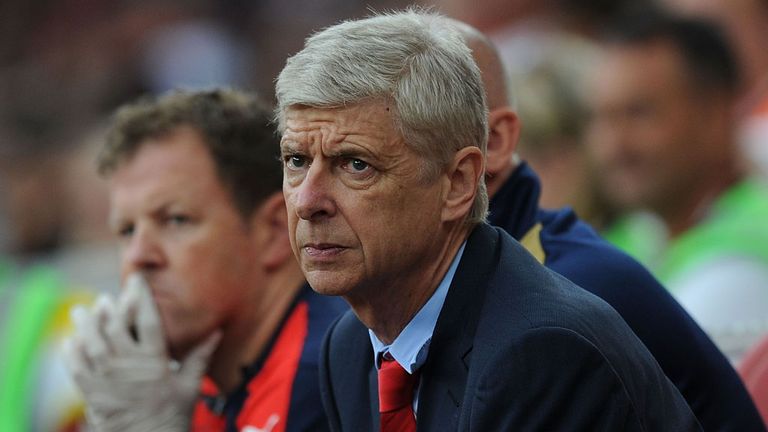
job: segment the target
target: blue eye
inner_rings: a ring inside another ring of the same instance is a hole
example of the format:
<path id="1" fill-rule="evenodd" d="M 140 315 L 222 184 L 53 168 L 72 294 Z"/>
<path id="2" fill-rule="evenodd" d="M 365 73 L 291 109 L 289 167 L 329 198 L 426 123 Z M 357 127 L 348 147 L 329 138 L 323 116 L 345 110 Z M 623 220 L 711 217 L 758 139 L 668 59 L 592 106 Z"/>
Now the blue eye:
<path id="1" fill-rule="evenodd" d="M 292 169 L 296 169 L 306 167 L 307 161 L 305 157 L 297 155 L 290 155 L 285 157 L 285 164 L 287 168 Z"/>
<path id="2" fill-rule="evenodd" d="M 353 170 L 361 172 L 362 171 L 366 170 L 369 166 L 369 164 L 361 160 L 357 159 L 353 159 L 350 161 L 350 165 Z"/>
<path id="3" fill-rule="evenodd" d="M 306 157 L 298 155 L 288 155 L 283 157 L 283 162 L 286 168 L 293 171 L 302 169 L 306 168 L 309 163 Z"/>

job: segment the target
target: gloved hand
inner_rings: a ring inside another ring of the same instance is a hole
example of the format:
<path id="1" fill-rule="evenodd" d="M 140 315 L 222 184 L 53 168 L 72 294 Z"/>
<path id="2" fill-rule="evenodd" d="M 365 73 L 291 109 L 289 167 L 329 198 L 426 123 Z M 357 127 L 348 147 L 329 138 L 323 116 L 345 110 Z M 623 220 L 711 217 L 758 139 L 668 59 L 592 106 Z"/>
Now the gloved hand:
<path id="1" fill-rule="evenodd" d="M 201 380 L 210 356 L 219 342 L 220 334 L 216 333 L 190 353 L 181 363 L 173 362 L 168 356 L 160 317 L 144 278 L 137 273 L 129 276 L 125 289 L 116 302 L 107 296 L 100 297 L 90 310 L 81 307 L 73 309 L 72 316 L 76 329 L 75 334 L 64 344 L 64 359 L 75 381 L 86 399 L 88 423 L 98 432 L 141 432 L 152 431 L 175 432 L 188 431 Z"/>

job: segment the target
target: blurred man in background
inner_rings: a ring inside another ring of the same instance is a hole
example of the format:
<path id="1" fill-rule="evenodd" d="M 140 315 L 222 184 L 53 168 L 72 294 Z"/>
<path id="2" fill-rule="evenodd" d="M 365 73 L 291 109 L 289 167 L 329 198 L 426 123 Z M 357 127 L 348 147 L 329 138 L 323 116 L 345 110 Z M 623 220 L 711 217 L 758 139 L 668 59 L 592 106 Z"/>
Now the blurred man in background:
<path id="1" fill-rule="evenodd" d="M 542 180 L 541 185 L 540 205 L 545 208 L 572 207 L 581 219 L 597 227 L 612 217 L 612 210 L 597 192 L 594 183 L 595 173 L 583 143 L 583 133 L 588 112 L 584 98 L 586 80 L 589 76 L 599 50 L 593 37 L 601 33 L 605 25 L 617 17 L 651 7 L 652 0 L 558 0 L 542 1 L 520 0 L 433 0 L 434 4 L 448 15 L 472 25 L 482 32 L 494 43 L 514 85 L 517 112 L 524 123 L 517 152 Z"/>
<path id="2" fill-rule="evenodd" d="M 4 269 L 0 262 L 0 356 L 3 360 L 0 379 L 0 430 L 60 432 L 77 430 L 83 419 L 83 403 L 78 391 L 66 370 L 60 354 L 61 342 L 72 332 L 68 312 L 73 305 L 91 302 L 97 292 L 111 289 L 118 274 L 117 255 L 112 238 L 105 223 L 108 206 L 106 182 L 99 178 L 92 166 L 98 149 L 103 143 L 103 128 L 96 127 L 85 136 L 61 137 L 67 149 L 48 156 L 35 145 L 9 158 L 0 157 L 0 182 L 12 198 L 7 204 L 14 209 L 12 223 L 15 240 L 14 254 L 7 256 L 0 254 L 0 259 L 9 258 Z M 40 155 L 42 164 L 35 166 L 36 155 Z M 46 214 L 41 218 L 36 213 Z"/>
<path id="3" fill-rule="evenodd" d="M 768 225 L 768 195 L 762 185 L 747 176 L 736 141 L 735 103 L 740 87 L 740 77 L 733 53 L 717 28 L 706 22 L 652 14 L 617 25 L 607 41 L 605 58 L 599 63 L 590 95 L 594 114 L 591 125 L 589 145 L 598 165 L 605 195 L 625 211 L 648 210 L 660 218 L 664 232 L 657 244 L 648 244 L 655 234 L 630 218 L 614 226 L 607 234 L 623 248 L 647 264 L 731 360 L 735 361 L 768 330 Z"/>
<path id="4" fill-rule="evenodd" d="M 686 399 L 705 430 L 763 430 L 761 420 L 739 378 L 725 358 L 696 324 L 657 281 L 642 266 L 598 236 L 588 225 L 580 221 L 571 210 L 544 210 L 538 207 L 540 188 L 536 173 L 524 162 L 518 162 L 514 155 L 521 126 L 512 103 L 513 95 L 500 59 L 492 43 L 483 35 L 466 24 L 455 22 L 464 35 L 481 70 L 489 108 L 489 133 L 487 175 L 486 180 L 491 198 L 489 220 L 493 224 L 501 227 L 521 242 L 540 262 L 611 304 L 650 350 L 664 371 Z"/>
<path id="5" fill-rule="evenodd" d="M 317 431 L 328 427 L 319 401 L 317 367 L 319 342 L 329 322 L 345 308 L 339 300 L 318 296 L 306 285 L 289 246 L 284 200 L 280 191 L 282 174 L 276 159 L 277 139 L 269 123 L 270 112 L 246 94 L 223 90 L 193 93 L 180 92 L 126 106 L 119 111 L 100 159 L 99 170 L 110 179 L 111 227 L 121 239 L 121 272 L 127 288 L 117 301 L 102 297 L 91 310 L 79 309 L 73 313 L 77 331 L 66 352 L 73 374 L 87 401 L 89 420 L 99 430 L 202 430 L 226 430 L 252 427 L 273 431 Z M 181 366 L 171 367 L 171 359 Z"/>
<path id="6" fill-rule="evenodd" d="M 744 84 L 739 100 L 737 111 L 739 118 L 739 137 L 749 162 L 755 165 L 763 176 L 768 176 L 768 50 L 766 50 L 766 29 L 768 29 L 768 3 L 764 0 L 742 0 L 738 1 L 718 0 L 662 0 L 662 4 L 677 12 L 710 19 L 720 24 L 733 44 L 737 59 L 743 72 Z"/>

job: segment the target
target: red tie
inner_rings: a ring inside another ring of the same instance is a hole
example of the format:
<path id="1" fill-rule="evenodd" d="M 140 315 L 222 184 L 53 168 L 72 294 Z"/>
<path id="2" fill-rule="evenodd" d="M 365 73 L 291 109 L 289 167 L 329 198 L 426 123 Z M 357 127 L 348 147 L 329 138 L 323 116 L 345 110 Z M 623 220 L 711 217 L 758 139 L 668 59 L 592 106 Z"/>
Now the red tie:
<path id="1" fill-rule="evenodd" d="M 418 378 L 416 374 L 412 375 L 407 373 L 395 360 L 384 357 L 378 373 L 380 417 L 380 432 L 416 432 L 416 422 L 412 404 Z"/>

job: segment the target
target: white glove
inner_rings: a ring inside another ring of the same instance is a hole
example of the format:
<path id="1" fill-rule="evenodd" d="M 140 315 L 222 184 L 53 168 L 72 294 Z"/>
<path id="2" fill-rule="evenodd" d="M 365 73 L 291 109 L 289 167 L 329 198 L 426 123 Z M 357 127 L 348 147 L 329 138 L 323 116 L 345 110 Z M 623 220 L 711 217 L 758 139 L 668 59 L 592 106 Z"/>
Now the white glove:
<path id="1" fill-rule="evenodd" d="M 98 432 L 144 432 L 151 431 L 174 432 L 189 431 L 194 405 L 199 392 L 201 378 L 205 371 L 210 356 L 219 342 L 220 334 L 216 333 L 190 353 L 181 364 L 172 361 L 168 356 L 160 317 L 144 278 L 138 274 L 131 274 L 128 279 L 125 289 L 116 304 L 109 296 L 102 296 L 90 310 L 80 307 L 74 308 L 71 315 L 77 331 L 64 345 L 64 359 L 75 381 L 84 395 L 88 407 L 87 414 L 89 424 Z"/>

